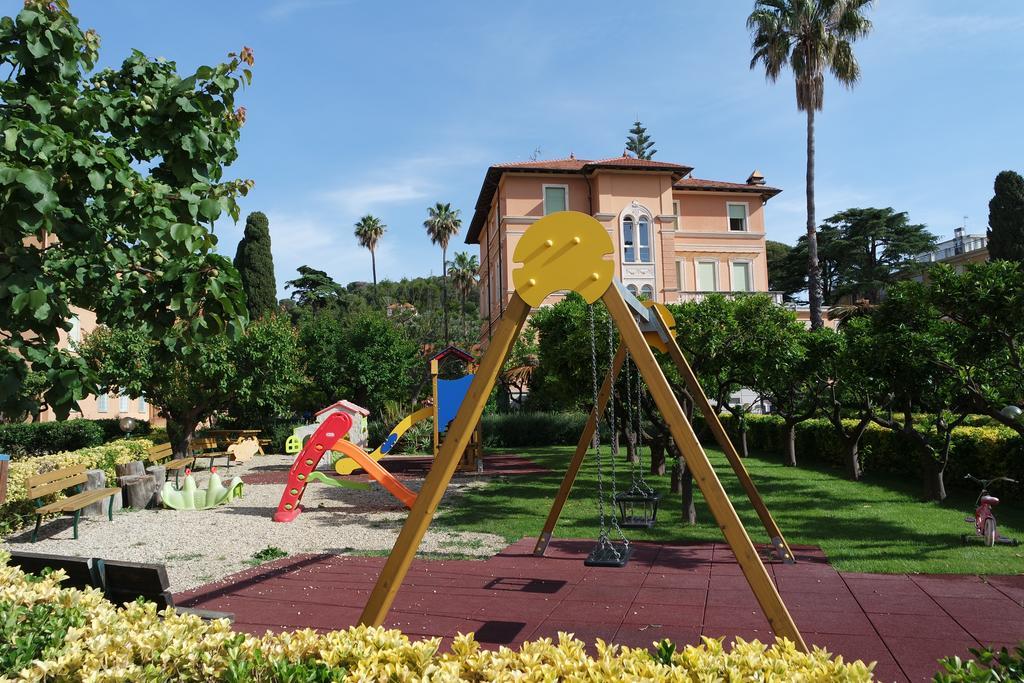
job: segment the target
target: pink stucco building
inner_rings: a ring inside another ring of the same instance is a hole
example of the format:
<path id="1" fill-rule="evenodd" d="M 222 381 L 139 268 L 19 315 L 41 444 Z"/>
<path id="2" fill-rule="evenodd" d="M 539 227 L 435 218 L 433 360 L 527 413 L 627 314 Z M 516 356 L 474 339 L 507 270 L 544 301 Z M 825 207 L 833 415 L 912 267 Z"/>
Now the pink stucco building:
<path id="1" fill-rule="evenodd" d="M 768 292 L 764 204 L 782 190 L 767 186 L 757 170 L 742 184 L 693 178 L 690 166 L 625 156 L 594 161 L 570 157 L 566 159 L 498 164 L 490 167 L 486 173 L 465 242 L 480 245 L 480 277 L 482 338 L 486 340 L 513 292 L 511 258 L 519 238 L 530 224 L 549 213 L 568 209 L 592 215 L 606 227 L 615 245 L 616 274 L 632 292 L 668 304 L 701 297 L 708 292 Z M 550 304 L 561 298 L 556 293 L 545 302 Z"/>

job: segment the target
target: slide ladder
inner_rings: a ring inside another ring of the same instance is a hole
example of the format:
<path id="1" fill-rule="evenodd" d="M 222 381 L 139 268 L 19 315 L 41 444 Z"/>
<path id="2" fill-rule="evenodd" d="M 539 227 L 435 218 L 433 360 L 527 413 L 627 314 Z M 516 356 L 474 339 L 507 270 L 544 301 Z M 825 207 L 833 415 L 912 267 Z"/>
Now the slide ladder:
<path id="1" fill-rule="evenodd" d="M 278 522 L 291 522 L 302 510 L 300 502 L 309 478 L 326 452 L 331 451 L 343 454 L 359 465 L 373 479 L 377 481 L 408 508 L 412 507 L 416 499 L 416 495 L 358 446 L 344 439 L 352 425 L 352 420 L 347 414 L 339 412 L 329 416 L 309 439 L 297 457 L 290 470 L 287 484 L 273 519 Z"/>

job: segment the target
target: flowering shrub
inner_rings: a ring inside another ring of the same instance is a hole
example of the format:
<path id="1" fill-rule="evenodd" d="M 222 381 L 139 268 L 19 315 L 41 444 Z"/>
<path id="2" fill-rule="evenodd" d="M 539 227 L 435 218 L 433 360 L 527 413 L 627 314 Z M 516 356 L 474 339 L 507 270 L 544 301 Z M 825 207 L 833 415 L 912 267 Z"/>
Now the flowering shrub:
<path id="1" fill-rule="evenodd" d="M 728 652 L 718 640 L 706 639 L 703 644 L 675 650 L 662 648 L 656 657 L 646 650 L 597 643 L 596 656 L 588 655 L 583 642 L 561 633 L 557 643 L 547 639 L 525 643 L 518 649 L 483 650 L 470 634 L 456 637 L 449 653 L 439 654 L 439 638 L 413 642 L 396 630 L 361 626 L 321 634 L 309 629 L 256 636 L 232 632 L 227 620 L 207 621 L 169 609 L 158 613 L 154 605 L 139 602 L 117 609 L 95 590 L 60 589 L 61 572 L 34 580 L 7 564 L 7 557 L 0 552 L 0 608 L 31 610 L 42 604 L 56 606 L 68 613 L 85 615 L 83 620 L 65 619 L 47 635 L 26 632 L 38 622 L 20 621 L 20 639 L 41 638 L 40 656 L 19 670 L 0 670 L 0 675 L 23 681 L 62 680 L 118 681 L 253 681 L 475 681 L 498 680 L 537 681 L 607 681 L 786 680 L 859 682 L 872 680 L 872 667 L 859 662 L 848 663 L 817 648 L 810 654 L 799 652 L 791 642 L 783 641 L 772 646 L 740 641 Z M 59 646 L 52 641 L 62 628 L 67 633 Z"/>
<path id="2" fill-rule="evenodd" d="M 48 455 L 22 459 L 11 462 L 9 466 L 7 501 L 0 508 L 0 533 L 5 533 L 18 527 L 34 508 L 33 502 L 27 500 L 26 480 L 32 476 L 81 464 L 90 469 L 100 469 L 104 471 L 109 485 L 115 480 L 115 465 L 123 464 L 134 461 L 145 460 L 153 443 L 146 439 L 123 439 L 98 446 Z M 57 493 L 47 498 L 45 502 L 63 497 L 64 493 Z"/>

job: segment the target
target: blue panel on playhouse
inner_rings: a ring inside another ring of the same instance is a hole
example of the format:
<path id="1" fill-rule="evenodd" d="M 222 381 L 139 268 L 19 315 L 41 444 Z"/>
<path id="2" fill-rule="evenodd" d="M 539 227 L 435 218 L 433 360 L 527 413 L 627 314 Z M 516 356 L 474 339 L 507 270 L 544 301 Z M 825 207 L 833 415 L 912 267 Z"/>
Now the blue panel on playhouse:
<path id="1" fill-rule="evenodd" d="M 450 423 L 455 417 L 460 406 L 464 399 L 473 378 L 472 374 L 453 380 L 437 380 L 438 404 L 437 408 L 439 433 L 445 433 Z"/>

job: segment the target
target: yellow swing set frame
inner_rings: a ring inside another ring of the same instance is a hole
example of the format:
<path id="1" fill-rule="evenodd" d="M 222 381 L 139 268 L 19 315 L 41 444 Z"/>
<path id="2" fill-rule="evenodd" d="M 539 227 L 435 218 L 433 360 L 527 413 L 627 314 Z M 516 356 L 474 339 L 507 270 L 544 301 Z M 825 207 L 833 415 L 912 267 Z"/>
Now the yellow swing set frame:
<path id="1" fill-rule="evenodd" d="M 521 333 L 532 307 L 540 306 L 549 294 L 566 290 L 579 292 L 589 304 L 602 300 L 620 333 L 621 343 L 594 410 L 585 431 L 593 431 L 610 389 L 610 383 L 624 362 L 626 351 L 631 355 L 726 540 L 775 634 L 793 641 L 802 651 L 808 651 L 805 643 L 663 373 L 650 346 L 662 344 L 678 367 L 743 485 L 777 549 L 785 548 L 784 559 L 793 557 L 730 442 L 676 343 L 662 309 L 640 305 L 614 276 L 614 263 L 604 258 L 614 252 L 612 241 L 604 227 L 593 217 L 577 212 L 558 212 L 535 222 L 521 237 L 512 259 L 522 267 L 512 272 L 515 288 L 464 399 L 364 608 L 360 622 L 367 625 L 382 625 L 482 414 L 487 399 L 514 344 Z M 538 542 L 538 551 L 543 552 L 584 457 L 589 439 L 584 433 Z"/>

